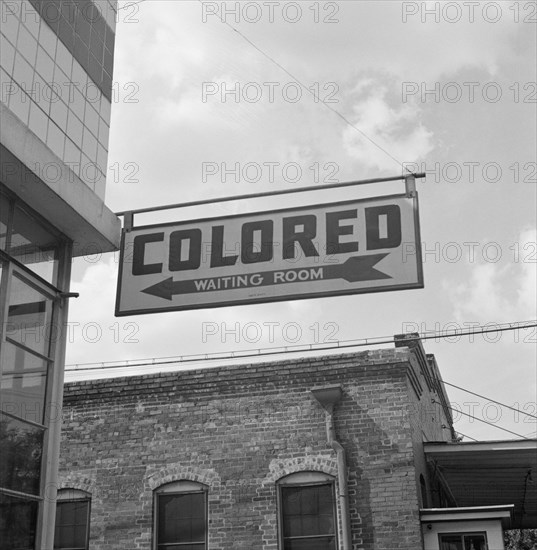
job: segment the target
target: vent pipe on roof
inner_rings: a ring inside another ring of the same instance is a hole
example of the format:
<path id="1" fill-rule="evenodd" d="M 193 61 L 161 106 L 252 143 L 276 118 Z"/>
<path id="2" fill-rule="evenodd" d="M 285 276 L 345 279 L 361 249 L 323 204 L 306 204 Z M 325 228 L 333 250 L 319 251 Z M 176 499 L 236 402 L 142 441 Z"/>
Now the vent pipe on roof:
<path id="1" fill-rule="evenodd" d="M 338 469 L 338 496 L 340 504 L 343 545 L 343 550 L 351 550 L 352 545 L 348 496 L 347 469 L 344 447 L 336 440 L 335 427 L 333 413 L 335 404 L 340 401 L 342 394 L 342 389 L 340 385 L 335 385 L 331 386 L 315 387 L 311 391 L 315 398 L 326 411 L 326 429 L 328 442 L 336 453 Z"/>

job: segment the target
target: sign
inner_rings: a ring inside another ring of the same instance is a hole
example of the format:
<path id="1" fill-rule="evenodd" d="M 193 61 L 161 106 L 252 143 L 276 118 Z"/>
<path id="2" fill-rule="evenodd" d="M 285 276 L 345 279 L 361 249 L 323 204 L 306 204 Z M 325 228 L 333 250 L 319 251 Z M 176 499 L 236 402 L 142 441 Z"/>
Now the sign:
<path id="1" fill-rule="evenodd" d="M 115 316 L 235 305 L 414 288 L 423 288 L 417 197 L 408 198 L 404 194 L 274 211 L 131 228 L 123 231 Z"/>

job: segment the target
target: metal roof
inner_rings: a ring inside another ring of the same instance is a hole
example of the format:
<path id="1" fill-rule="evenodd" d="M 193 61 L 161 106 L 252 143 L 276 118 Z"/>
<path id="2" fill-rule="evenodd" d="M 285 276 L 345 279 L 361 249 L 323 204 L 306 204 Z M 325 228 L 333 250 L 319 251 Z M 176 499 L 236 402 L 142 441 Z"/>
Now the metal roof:
<path id="1" fill-rule="evenodd" d="M 489 441 L 465 443 L 424 442 L 424 452 L 427 460 L 439 469 L 448 485 L 458 507 L 493 506 L 514 504 L 513 528 L 537 528 L 537 439 L 527 440 Z"/>

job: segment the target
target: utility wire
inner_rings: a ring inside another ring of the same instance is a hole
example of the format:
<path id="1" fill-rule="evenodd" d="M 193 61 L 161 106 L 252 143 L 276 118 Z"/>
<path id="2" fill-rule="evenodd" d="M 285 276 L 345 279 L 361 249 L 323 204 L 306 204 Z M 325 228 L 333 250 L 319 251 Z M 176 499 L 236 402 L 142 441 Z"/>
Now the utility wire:
<path id="1" fill-rule="evenodd" d="M 372 345 L 391 344 L 397 341 L 392 337 L 384 336 L 382 337 L 372 337 L 357 341 L 348 340 L 335 342 L 332 346 L 313 344 L 289 346 L 263 349 L 212 353 L 204 354 L 146 359 L 139 359 L 137 363 L 118 365 L 107 364 L 103 362 L 97 367 L 78 368 L 88 365 L 96 365 L 96 362 L 67 365 L 66 372 L 77 372 L 81 371 L 165 365 L 213 360 L 223 360 L 247 358 L 313 351 L 322 351 L 335 350 Z M 416 340 L 451 338 L 457 336 L 481 334 L 537 327 L 537 320 L 499 324 L 494 328 L 489 328 L 485 325 L 466 331 L 461 331 L 457 329 L 435 333 L 429 331 L 424 333 L 418 333 Z"/>
<path id="2" fill-rule="evenodd" d="M 440 380 L 436 379 L 436 380 L 449 386 L 451 386 L 465 392 L 476 396 L 509 409 L 521 414 L 525 415 L 529 417 L 537 419 L 537 416 L 525 412 L 500 402 L 476 393 L 456 385 L 445 381 L 446 380 Z"/>
<path id="3" fill-rule="evenodd" d="M 505 428 L 503 428 L 492 423 L 479 418 L 449 406 L 450 405 L 444 405 L 451 410 L 481 422 L 489 425 L 496 428 L 514 435 L 525 440 L 529 440 L 529 438 Z M 432 403 L 438 404 L 442 406 L 442 404 L 434 399 L 432 399 Z"/>
<path id="4" fill-rule="evenodd" d="M 328 103 L 321 99 L 300 80 L 280 63 L 258 46 L 244 34 L 235 27 L 229 23 L 218 14 L 216 14 L 222 22 L 235 32 L 245 41 L 253 47 L 257 51 L 289 76 L 313 97 L 316 102 L 320 102 L 328 109 L 342 120 L 349 126 L 362 135 L 363 137 L 397 163 L 399 167 L 403 167 L 407 172 L 411 173 L 409 169 L 398 159 L 377 143 L 364 132 Z M 197 0 L 203 6 L 203 0 Z"/>
<path id="5" fill-rule="evenodd" d="M 403 163 L 370 137 L 363 131 L 354 124 L 348 120 L 345 116 L 335 109 L 307 87 L 304 83 L 288 70 L 284 66 L 263 50 L 235 27 L 223 19 L 219 14 L 214 14 L 226 25 L 239 35 L 245 41 L 277 67 L 288 75 L 314 98 L 315 102 L 320 102 L 342 120 L 346 124 L 355 130 L 363 137 L 393 160 L 399 167 L 403 167 L 410 175 L 411 172 Z M 124 9 L 141 4 L 147 0 L 138 0 L 138 1 L 129 2 L 122 7 L 118 7 L 118 11 Z M 198 0 L 202 6 L 205 0 Z"/>
<path id="6" fill-rule="evenodd" d="M 372 144 L 401 166 L 402 162 L 395 157 L 375 141 L 338 111 L 319 97 L 312 91 L 298 78 L 241 32 L 219 16 L 220 20 L 235 32 L 252 47 L 271 62 L 288 75 L 313 97 L 315 101 L 319 101 L 327 108 L 366 139 Z M 513 330 L 517 328 L 530 328 L 537 325 L 530 325 L 523 327 L 519 325 L 515 327 L 477 331 L 465 332 L 457 332 L 453 335 L 442 335 L 438 334 L 421 336 L 420 339 L 425 339 L 442 337 L 444 338 L 469 334 L 475 334 L 491 332 L 500 332 L 508 330 Z M 537 416 L 525 412 L 484 396 L 445 381 L 441 381 L 445 384 L 456 388 L 465 392 L 487 400 L 514 411 L 525 415 L 537 419 Z M 448 406 L 450 410 L 459 412 L 464 415 L 522 438 L 527 439 L 526 437 L 481 419 Z M 143 366 L 155 364 L 156 363 L 142 363 L 133 365 L 107 366 L 103 364 L 101 368 L 123 368 L 135 366 Z M 145 0 L 139 0 L 135 2 L 129 2 L 121 7 L 117 7 L 118 11 L 124 9 L 143 3 Z M 94 369 L 65 369 L 69 371 L 92 370 Z M 477 441 L 476 439 L 461 433 L 465 437 Z M 380 343 L 391 343 L 396 340 L 390 340 L 385 342 L 377 342 Z M 198 0 L 200 4 L 203 4 L 203 0 Z M 439 403 L 433 399 L 433 403 Z M 203 360 L 201 358 L 193 360 Z"/>

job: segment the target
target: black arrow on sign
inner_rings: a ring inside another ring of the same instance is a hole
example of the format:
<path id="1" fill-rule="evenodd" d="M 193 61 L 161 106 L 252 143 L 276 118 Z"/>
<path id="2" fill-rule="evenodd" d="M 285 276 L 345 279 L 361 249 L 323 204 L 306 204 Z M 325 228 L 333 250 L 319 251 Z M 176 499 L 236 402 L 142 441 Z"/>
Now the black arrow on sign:
<path id="1" fill-rule="evenodd" d="M 349 282 L 360 282 L 372 280 L 389 279 L 392 277 L 374 268 L 375 265 L 388 255 L 388 253 L 363 256 L 355 256 L 350 258 L 340 265 L 329 265 L 323 268 L 327 274 L 323 279 L 334 279 L 341 278 Z"/>
<path id="2" fill-rule="evenodd" d="M 171 301 L 174 295 L 244 288 L 254 288 L 263 286 L 299 282 L 304 282 L 299 279 L 285 280 L 288 273 L 309 270 L 322 270 L 322 274 L 319 278 L 307 279 L 308 282 L 331 279 L 343 279 L 351 283 L 393 278 L 373 267 L 389 254 L 385 253 L 365 256 L 356 256 L 350 258 L 340 265 L 327 265 L 316 267 L 306 267 L 283 270 L 268 271 L 242 275 L 249 278 L 254 275 L 261 281 L 257 284 L 245 287 L 233 286 L 222 286 L 218 288 L 206 288 L 212 280 L 215 284 L 224 279 L 230 279 L 239 275 L 180 281 L 175 281 L 170 277 L 151 286 L 141 291 L 147 294 L 166 299 Z M 199 281 L 205 281 L 204 288 L 199 289 Z M 280 280 L 276 281 L 274 276 L 277 272 Z"/>

